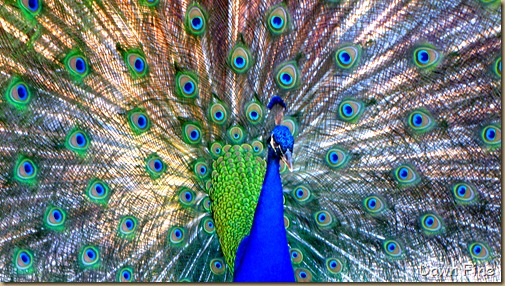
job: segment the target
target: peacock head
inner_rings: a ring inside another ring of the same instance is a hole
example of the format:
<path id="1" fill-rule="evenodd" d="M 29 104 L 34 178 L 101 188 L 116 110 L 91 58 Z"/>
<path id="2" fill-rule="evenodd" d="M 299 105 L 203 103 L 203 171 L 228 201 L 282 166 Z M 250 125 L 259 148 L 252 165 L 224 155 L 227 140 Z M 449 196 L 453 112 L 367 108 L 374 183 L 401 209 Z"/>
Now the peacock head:
<path id="1" fill-rule="evenodd" d="M 269 156 L 273 156 L 274 158 L 278 158 L 284 161 L 290 171 L 292 170 L 292 156 L 294 141 L 293 135 L 288 127 L 281 124 L 284 113 L 286 109 L 286 105 L 282 99 L 282 98 L 278 96 L 274 96 L 270 101 L 267 107 L 268 107 L 275 122 L 275 127 L 272 132 L 268 142 Z"/>
<path id="2" fill-rule="evenodd" d="M 268 146 L 269 150 L 269 155 L 273 156 L 280 159 L 284 161 L 290 171 L 292 170 L 292 156 L 294 141 L 294 139 L 288 127 L 281 125 L 277 125 L 272 132 L 270 137 Z"/>

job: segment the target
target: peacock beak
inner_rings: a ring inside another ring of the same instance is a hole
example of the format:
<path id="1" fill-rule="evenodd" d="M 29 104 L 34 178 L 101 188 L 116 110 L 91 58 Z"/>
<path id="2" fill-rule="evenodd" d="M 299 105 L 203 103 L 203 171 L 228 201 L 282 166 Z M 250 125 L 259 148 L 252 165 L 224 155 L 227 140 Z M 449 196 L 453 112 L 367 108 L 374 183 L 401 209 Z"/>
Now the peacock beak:
<path id="1" fill-rule="evenodd" d="M 281 158 L 284 162 L 288 168 L 291 173 L 292 171 L 292 155 L 290 150 L 287 150 L 287 151 Z"/>

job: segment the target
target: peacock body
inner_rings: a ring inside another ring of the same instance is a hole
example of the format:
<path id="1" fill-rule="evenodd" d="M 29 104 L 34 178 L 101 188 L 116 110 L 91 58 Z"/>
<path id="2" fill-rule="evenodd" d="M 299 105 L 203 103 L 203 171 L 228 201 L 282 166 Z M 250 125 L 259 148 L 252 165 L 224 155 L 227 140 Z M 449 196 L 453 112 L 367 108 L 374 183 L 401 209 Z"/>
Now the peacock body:
<path id="1" fill-rule="evenodd" d="M 263 272 L 261 267 L 281 256 L 270 251 L 288 245 L 295 281 L 501 281 L 501 6 L 497 0 L 417 1 L 188 1 L 142 0 L 120 1 L 6 0 L 0 4 L 0 208 L 0 281 L 231 281 L 237 276 Z M 275 145 L 271 140 L 279 125 L 286 126 L 294 139 L 292 172 L 282 159 L 270 160 Z M 266 228 L 257 223 L 256 216 L 279 216 L 282 197 L 284 229 Z M 285 107 L 267 105 L 276 94 L 283 98 Z M 279 191 L 271 196 L 263 195 L 269 187 Z"/>

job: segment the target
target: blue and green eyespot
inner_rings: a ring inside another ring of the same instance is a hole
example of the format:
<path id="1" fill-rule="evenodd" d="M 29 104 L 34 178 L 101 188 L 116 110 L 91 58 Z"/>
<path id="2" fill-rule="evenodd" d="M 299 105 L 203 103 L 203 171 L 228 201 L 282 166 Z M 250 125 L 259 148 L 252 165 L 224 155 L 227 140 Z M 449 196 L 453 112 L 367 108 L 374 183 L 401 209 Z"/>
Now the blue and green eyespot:
<path id="1" fill-rule="evenodd" d="M 495 125 L 489 125 L 482 128 L 480 136 L 485 145 L 489 147 L 495 148 L 501 146 L 501 129 L 499 126 Z"/>
<path id="2" fill-rule="evenodd" d="M 163 161 L 157 154 L 154 153 L 152 154 L 146 158 L 145 163 L 146 161 L 146 170 L 149 175 L 152 179 L 156 179 L 162 176 L 165 171 L 167 167 L 165 163 Z"/>
<path id="3" fill-rule="evenodd" d="M 291 248 L 289 252 L 290 252 L 290 254 L 291 260 L 293 264 L 300 264 L 303 260 L 303 254 L 301 250 L 297 248 Z"/>
<path id="4" fill-rule="evenodd" d="M 99 249 L 95 246 L 85 246 L 80 250 L 79 257 L 79 264 L 80 264 L 82 268 L 86 269 L 87 268 L 98 268 L 100 265 L 100 253 Z"/>
<path id="5" fill-rule="evenodd" d="M 383 248 L 387 256 L 393 259 L 400 259 L 404 257 L 404 253 L 402 245 L 396 240 L 392 239 L 388 239 L 383 242 Z"/>
<path id="6" fill-rule="evenodd" d="M 325 210 L 323 210 L 315 212 L 313 216 L 316 223 L 319 227 L 324 228 L 329 228 L 335 224 L 335 221 L 331 213 Z"/>
<path id="7" fill-rule="evenodd" d="M 187 71 L 183 72 L 176 72 L 175 83 L 176 83 L 175 87 L 175 91 L 178 96 L 182 98 L 189 99 L 193 99 L 199 96 L 199 84 L 197 75 L 192 72 Z"/>
<path id="8" fill-rule="evenodd" d="M 30 102 L 32 95 L 31 91 L 28 85 L 23 81 L 19 78 L 15 77 L 17 78 L 13 78 L 6 91 L 6 96 L 7 102 L 16 108 L 20 110 L 25 109 Z"/>
<path id="9" fill-rule="evenodd" d="M 127 112 L 127 117 L 129 125 L 135 135 L 138 135 L 143 133 L 149 130 L 151 126 L 151 122 L 145 110 L 141 108 L 135 108 Z"/>
<path id="10" fill-rule="evenodd" d="M 227 133 L 229 140 L 235 145 L 243 143 L 245 139 L 245 129 L 240 126 L 234 126 L 230 128 Z"/>
<path id="11" fill-rule="evenodd" d="M 328 166 L 333 169 L 340 169 L 346 166 L 349 160 L 350 160 L 350 156 L 347 151 L 342 148 L 336 146 L 328 150 L 325 157 L 325 161 Z"/>
<path id="12" fill-rule="evenodd" d="M 215 102 L 217 103 L 213 103 L 209 109 L 209 117 L 212 122 L 219 125 L 223 125 L 227 120 L 229 112 L 226 106 L 221 102 Z"/>
<path id="13" fill-rule="evenodd" d="M 452 186 L 452 193 L 455 200 L 458 204 L 466 205 L 467 204 L 471 204 L 477 201 L 478 199 L 478 194 L 475 187 L 469 183 L 461 182 Z"/>
<path id="14" fill-rule="evenodd" d="M 33 184 L 36 182 L 36 178 L 38 171 L 38 169 L 34 161 L 26 157 L 20 155 L 15 165 L 14 172 L 14 177 L 17 181 L 22 183 Z"/>
<path id="15" fill-rule="evenodd" d="M 410 186 L 415 185 L 420 182 L 421 178 L 419 174 L 417 172 L 414 166 L 407 164 L 403 164 L 405 165 L 401 165 L 394 170 L 394 177 L 395 179 L 401 187 L 406 187 Z"/>
<path id="16" fill-rule="evenodd" d="M 137 228 L 138 224 L 138 222 L 136 218 L 132 216 L 126 216 L 122 218 L 121 219 L 118 225 L 118 235 L 123 238 L 130 239 L 134 237 L 135 236 L 135 232 Z"/>
<path id="17" fill-rule="evenodd" d="M 370 195 L 364 199 L 362 203 L 364 208 L 366 212 L 372 215 L 379 215 L 383 213 L 387 210 L 387 205 L 384 199 L 381 197 L 377 195 Z"/>
<path id="18" fill-rule="evenodd" d="M 223 260 L 219 258 L 218 258 L 210 260 L 210 265 L 209 265 L 211 270 L 215 275 L 219 275 L 224 274 L 224 273 L 226 269 L 225 264 Z"/>
<path id="19" fill-rule="evenodd" d="M 196 197 L 195 192 L 188 188 L 184 187 L 183 187 L 179 190 L 178 194 L 179 200 L 183 206 L 191 206 L 195 204 L 195 201 Z"/>
<path id="20" fill-rule="evenodd" d="M 337 67 L 341 68 L 342 69 L 348 70 L 353 68 L 356 67 L 359 62 L 361 55 L 361 46 L 357 45 L 350 44 L 350 45 L 343 46 L 335 51 L 335 60 Z"/>
<path id="21" fill-rule="evenodd" d="M 264 116 L 264 110 L 262 106 L 255 100 L 254 100 L 249 103 L 245 106 L 246 117 L 248 121 L 249 122 L 254 125 L 258 124 L 263 122 Z"/>
<path id="22" fill-rule="evenodd" d="M 279 88 L 283 90 L 288 91 L 297 88 L 300 84 L 300 71 L 296 62 L 294 61 L 290 61 L 284 63 L 280 65 L 276 68 L 275 77 L 275 81 Z"/>
<path id="23" fill-rule="evenodd" d="M 240 74 L 246 73 L 251 67 L 253 63 L 252 57 L 248 48 L 243 44 L 238 43 L 230 52 L 228 58 L 228 62 L 231 68 L 235 73 Z"/>
<path id="24" fill-rule="evenodd" d="M 131 50 L 125 54 L 125 58 L 124 59 L 133 78 L 138 78 L 143 77 L 147 74 L 148 70 L 148 65 L 146 61 L 145 57 L 141 51 L 139 50 Z"/>
<path id="25" fill-rule="evenodd" d="M 70 130 L 70 131 L 67 135 L 65 141 L 65 145 L 67 149 L 73 151 L 78 154 L 78 155 L 83 156 L 85 155 L 90 145 L 90 141 L 89 137 L 85 131 L 81 129 L 77 128 L 74 128 Z"/>
<path id="26" fill-rule="evenodd" d="M 313 277 L 312 273 L 307 269 L 305 268 L 298 268 L 296 269 L 295 270 L 295 278 L 297 282 L 311 282 Z"/>
<path id="27" fill-rule="evenodd" d="M 442 232 L 444 227 L 443 222 L 443 220 L 436 214 L 432 213 L 428 213 L 423 215 L 419 218 L 421 228 L 425 234 L 430 235 L 434 234 L 438 234 Z"/>
<path id="28" fill-rule="evenodd" d="M 197 178 L 202 179 L 202 180 L 208 178 L 211 173 L 211 171 L 208 165 L 203 159 L 199 159 L 193 163 L 194 167 L 193 170 Z"/>
<path id="29" fill-rule="evenodd" d="M 271 34 L 276 36 L 280 35 L 289 31 L 291 19 L 290 14 L 285 4 L 280 4 L 271 8 L 267 14 L 267 27 Z"/>
<path id="30" fill-rule="evenodd" d="M 331 257 L 333 258 L 330 258 L 326 259 L 326 267 L 330 274 L 334 275 L 338 274 L 342 272 L 344 268 L 344 264 L 343 263 L 340 259 Z"/>
<path id="31" fill-rule="evenodd" d="M 309 188 L 303 185 L 298 185 L 300 186 L 295 187 L 292 192 L 292 195 L 295 200 L 300 203 L 303 204 L 311 200 L 311 192 Z"/>
<path id="32" fill-rule="evenodd" d="M 66 69 L 67 69 L 72 76 L 78 79 L 81 79 L 88 75 L 90 71 L 88 60 L 85 58 L 83 54 L 78 51 L 72 51 L 74 52 L 70 52 L 65 58 L 64 61 Z"/>
<path id="33" fill-rule="evenodd" d="M 101 180 L 97 179 L 91 179 L 86 189 L 86 195 L 90 201 L 102 205 L 107 205 L 110 195 L 110 189 L 108 185 L 109 184 L 107 184 Z"/>
<path id="34" fill-rule="evenodd" d="M 215 224 L 212 218 L 210 217 L 205 217 L 205 218 L 201 220 L 201 226 L 204 231 L 208 234 L 212 234 L 215 233 Z"/>
<path id="35" fill-rule="evenodd" d="M 201 142 L 202 138 L 202 132 L 200 126 L 195 122 L 187 122 L 183 124 L 183 140 L 187 143 L 193 145 L 199 144 Z"/>
<path id="36" fill-rule="evenodd" d="M 493 68 L 493 70 L 496 76 L 501 77 L 502 75 L 502 58 L 500 57 L 498 57 L 494 63 Z"/>
<path id="37" fill-rule="evenodd" d="M 32 251 L 28 249 L 24 249 L 16 248 L 14 251 L 13 259 L 12 260 L 17 273 L 20 274 L 29 274 L 33 272 L 34 268 L 34 258 L 33 253 Z"/>
<path id="38" fill-rule="evenodd" d="M 124 267 L 120 269 L 119 269 L 116 276 L 116 282 L 132 282 L 134 281 L 133 268 L 129 267 Z"/>
<path id="39" fill-rule="evenodd" d="M 184 227 L 180 227 L 176 226 L 171 228 L 170 229 L 168 233 L 168 239 L 169 243 L 173 246 L 181 246 L 185 240 L 186 235 L 186 231 Z"/>
<path id="40" fill-rule="evenodd" d="M 343 101 L 339 104 L 338 111 L 339 118 L 344 121 L 351 123 L 356 123 L 360 118 L 365 108 L 365 106 L 363 102 L 356 100 L 352 99 L 348 99 Z"/>
<path id="41" fill-rule="evenodd" d="M 419 109 L 414 111 L 410 113 L 407 120 L 408 122 L 408 126 L 415 132 L 421 134 L 425 133 L 431 130 L 435 127 L 436 123 L 429 111 L 423 109 Z"/>
<path id="42" fill-rule="evenodd" d="M 260 154 L 262 153 L 264 149 L 264 145 L 261 141 L 256 139 L 251 142 L 252 149 L 254 154 Z"/>
<path id="43" fill-rule="evenodd" d="M 28 15 L 35 16 L 39 14 L 42 9 L 42 0 L 17 0 L 18 4 Z"/>
<path id="44" fill-rule="evenodd" d="M 469 243 L 468 250 L 473 260 L 478 261 L 487 261 L 491 259 L 491 253 L 490 249 L 485 243 L 479 242 L 474 242 L 470 244 Z"/>
<path id="45" fill-rule="evenodd" d="M 434 47 L 430 45 L 424 45 L 415 49 L 413 53 L 413 60 L 416 66 L 422 69 L 429 70 L 436 68 L 441 62 L 442 56 L 440 52 Z"/>
<path id="46" fill-rule="evenodd" d="M 186 31 L 191 34 L 195 36 L 200 36 L 204 34 L 207 28 L 207 16 L 206 12 L 201 5 L 197 4 L 198 3 L 193 3 L 188 6 L 185 17 L 185 23 Z"/>
<path id="47" fill-rule="evenodd" d="M 44 216 L 44 225 L 49 229 L 57 231 L 61 231 L 64 230 L 67 216 L 65 211 L 61 208 L 52 206 L 49 206 L 46 210 Z"/>

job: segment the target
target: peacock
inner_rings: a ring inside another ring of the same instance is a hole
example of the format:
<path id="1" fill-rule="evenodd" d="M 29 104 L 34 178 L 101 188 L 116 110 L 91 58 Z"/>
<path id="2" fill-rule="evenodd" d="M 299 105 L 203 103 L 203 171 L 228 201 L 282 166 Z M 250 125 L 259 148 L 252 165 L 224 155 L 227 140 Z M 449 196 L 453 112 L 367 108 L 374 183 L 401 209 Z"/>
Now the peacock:
<path id="1" fill-rule="evenodd" d="M 349 0 L 233 0 L 2 0 L 0 12 L 0 282 L 121 282 L 342 281 L 406 282 L 417 281 L 501 281 L 501 72 L 501 8 L 499 0 L 405 0 L 383 1 Z"/>

